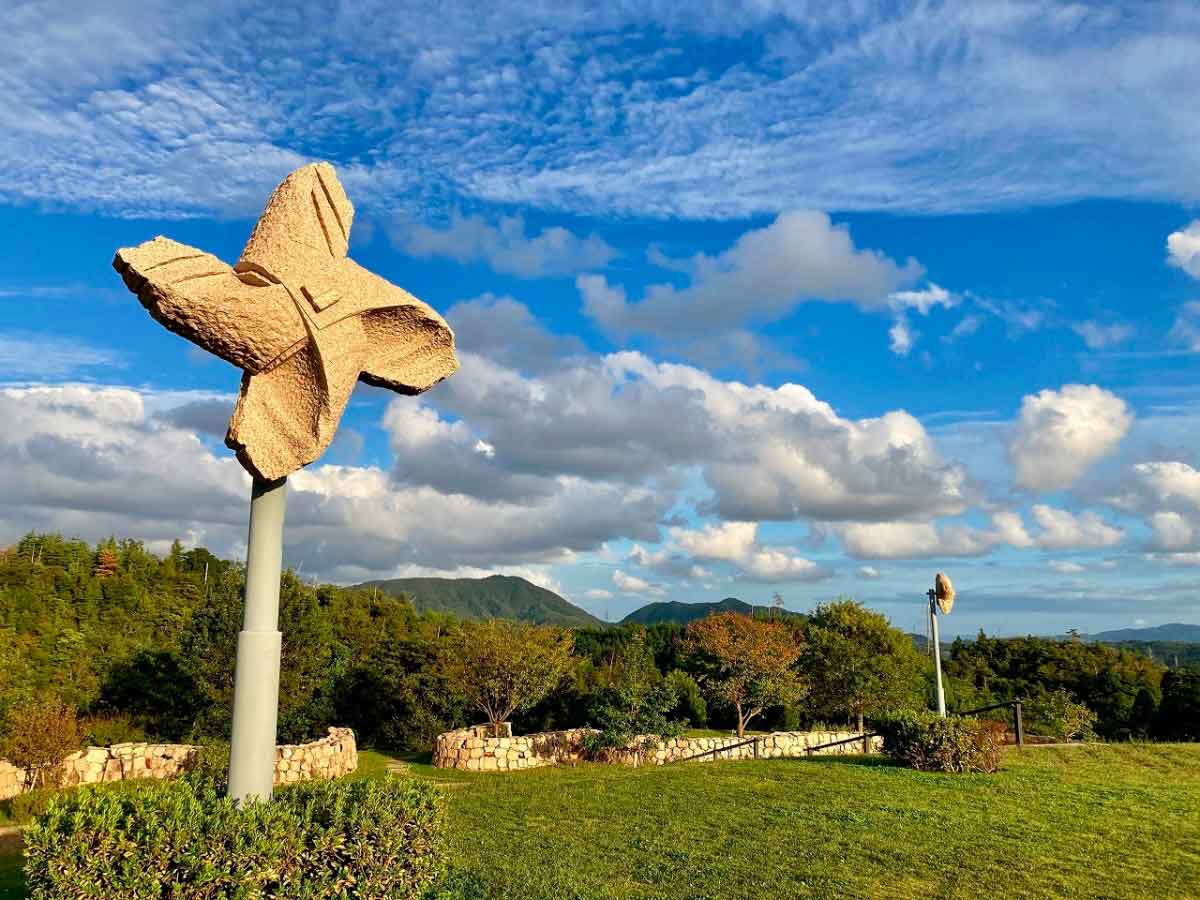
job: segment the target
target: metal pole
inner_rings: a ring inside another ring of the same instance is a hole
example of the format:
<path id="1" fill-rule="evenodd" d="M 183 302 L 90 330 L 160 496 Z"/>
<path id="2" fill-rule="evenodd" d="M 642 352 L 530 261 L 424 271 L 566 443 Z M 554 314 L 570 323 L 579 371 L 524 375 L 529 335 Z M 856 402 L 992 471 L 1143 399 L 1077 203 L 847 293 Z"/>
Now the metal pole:
<path id="1" fill-rule="evenodd" d="M 244 625 L 238 637 L 228 794 L 239 804 L 256 799 L 270 801 L 274 778 L 281 650 L 281 634 L 277 628 L 282 560 L 282 538 L 286 499 L 286 482 L 285 478 L 274 482 L 254 481 L 251 498 L 246 575 Z"/>
<path id="2" fill-rule="evenodd" d="M 941 717 L 946 717 L 946 710 L 941 668 L 939 631 L 936 604 L 933 591 L 930 590 L 930 605 L 931 629 L 935 667 L 936 691 L 938 712 Z"/>

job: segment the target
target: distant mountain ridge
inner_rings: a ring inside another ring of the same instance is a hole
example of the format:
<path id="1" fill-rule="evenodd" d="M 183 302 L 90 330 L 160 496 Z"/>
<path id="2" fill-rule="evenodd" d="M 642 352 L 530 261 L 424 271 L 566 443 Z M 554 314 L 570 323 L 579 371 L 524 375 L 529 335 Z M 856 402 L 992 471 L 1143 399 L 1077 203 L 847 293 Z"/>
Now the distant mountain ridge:
<path id="1" fill-rule="evenodd" d="M 516 576 L 493 575 L 483 578 L 447 578 L 419 577 L 369 581 L 357 586 L 361 588 L 376 588 L 392 596 L 407 595 L 418 611 L 433 611 L 450 613 L 462 618 L 477 619 L 502 618 L 568 627 L 593 627 L 606 624 L 554 592 Z"/>
<path id="2" fill-rule="evenodd" d="M 630 613 L 620 620 L 620 625 L 631 624 L 650 625 L 668 622 L 685 624 L 715 613 L 733 612 L 747 615 L 796 617 L 800 614 L 784 610 L 778 610 L 773 607 L 751 604 L 737 598 L 729 597 L 719 601 L 709 602 L 695 602 L 661 601 L 648 604 Z"/>
<path id="3" fill-rule="evenodd" d="M 1170 623 L 1164 625 L 1142 628 L 1129 628 L 1112 630 L 1083 636 L 1090 641 L 1108 643 L 1126 641 L 1195 642 L 1200 642 L 1200 625 L 1180 623 Z"/>

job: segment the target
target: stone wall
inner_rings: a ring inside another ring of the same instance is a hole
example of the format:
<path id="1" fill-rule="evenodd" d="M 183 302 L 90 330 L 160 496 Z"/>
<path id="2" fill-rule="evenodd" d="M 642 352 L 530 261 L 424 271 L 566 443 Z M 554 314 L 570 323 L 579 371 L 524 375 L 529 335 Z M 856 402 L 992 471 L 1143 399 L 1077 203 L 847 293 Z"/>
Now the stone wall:
<path id="1" fill-rule="evenodd" d="M 434 766 L 472 771 L 488 771 L 522 769 L 566 763 L 573 764 L 583 759 L 582 741 L 590 729 L 577 729 L 512 737 L 510 726 L 504 728 L 499 736 L 492 735 L 490 726 L 483 725 L 446 733 L 437 736 L 433 757 Z M 625 765 L 660 765 L 717 749 L 719 759 L 744 759 L 756 757 L 754 744 L 724 750 L 743 740 L 731 735 L 727 737 L 690 737 L 670 738 L 661 742 L 657 749 L 648 751 L 622 750 L 609 753 L 608 761 Z M 809 755 L 809 748 L 856 736 L 853 732 L 823 732 L 775 732 L 757 737 L 757 754 L 759 758 L 798 757 Z M 813 751 L 817 755 L 862 753 L 862 742 L 855 742 Z M 871 738 L 871 752 L 880 752 L 881 738 Z M 700 761 L 711 761 L 713 755 L 701 757 Z"/>
<path id="2" fill-rule="evenodd" d="M 68 786 L 144 778 L 169 778 L 178 775 L 189 767 L 199 748 L 189 745 L 125 743 L 106 747 L 90 747 L 68 756 L 62 763 L 62 785 Z M 275 784 L 279 785 L 316 778 L 337 777 L 355 771 L 357 767 L 356 743 L 353 731 L 347 728 L 330 728 L 326 738 L 303 745 L 283 745 L 276 748 Z M 0 759 L 0 800 L 7 799 L 24 791 L 28 773 Z"/>

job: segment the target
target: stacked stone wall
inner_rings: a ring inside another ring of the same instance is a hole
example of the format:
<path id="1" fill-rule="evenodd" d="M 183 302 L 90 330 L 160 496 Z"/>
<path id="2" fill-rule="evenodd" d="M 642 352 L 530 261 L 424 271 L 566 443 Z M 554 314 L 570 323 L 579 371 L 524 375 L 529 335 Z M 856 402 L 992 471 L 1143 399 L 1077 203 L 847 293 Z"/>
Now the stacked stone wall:
<path id="1" fill-rule="evenodd" d="M 503 727 L 500 735 L 493 735 L 491 727 L 484 725 L 445 733 L 436 738 L 433 760 L 435 766 L 470 771 L 503 771 L 561 764 L 574 764 L 584 759 L 583 740 L 589 729 L 577 729 L 512 737 L 510 727 Z M 756 745 L 734 746 L 745 740 L 732 735 L 727 737 L 682 737 L 659 740 L 656 747 L 648 750 L 632 749 L 610 751 L 604 761 L 630 766 L 659 765 L 706 753 L 700 761 L 717 759 L 747 759 L 756 757 Z M 799 757 L 814 754 L 862 754 L 863 747 L 861 740 L 811 751 L 813 747 L 854 737 L 854 732 L 776 732 L 757 736 L 757 758 Z M 881 738 L 870 738 L 870 752 L 881 751 Z"/>
<path id="2" fill-rule="evenodd" d="M 89 747 L 68 756 L 61 764 L 61 785 L 69 786 L 145 778 L 159 779 L 177 776 L 188 769 L 200 749 L 194 745 L 123 743 L 105 747 Z M 357 767 L 357 752 L 353 730 L 346 728 L 330 728 L 327 737 L 307 744 L 277 746 L 274 784 L 279 785 L 317 778 L 333 778 L 353 772 Z M 25 790 L 29 781 L 26 771 L 0 759 L 0 800 L 11 798 Z"/>

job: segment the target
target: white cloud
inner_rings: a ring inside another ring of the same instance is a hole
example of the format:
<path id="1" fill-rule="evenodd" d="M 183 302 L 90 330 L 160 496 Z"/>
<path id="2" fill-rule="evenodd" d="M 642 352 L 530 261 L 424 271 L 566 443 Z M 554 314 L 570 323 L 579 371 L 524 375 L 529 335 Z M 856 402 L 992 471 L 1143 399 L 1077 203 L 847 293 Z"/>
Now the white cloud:
<path id="1" fill-rule="evenodd" d="M 888 333 L 890 341 L 889 345 L 892 352 L 899 356 L 907 356 L 915 343 L 917 335 L 911 328 L 906 318 L 900 317 L 895 320 Z"/>
<path id="2" fill-rule="evenodd" d="M 1134 418 L 1125 401 L 1099 386 L 1071 384 L 1058 391 L 1047 389 L 1024 398 L 1016 428 L 1008 446 L 1008 457 L 1014 467 L 1017 486 L 1036 491 L 1050 491 L 1070 487 L 1096 462 L 1111 453 L 1130 428 Z"/>
<path id="3" fill-rule="evenodd" d="M 915 310 L 922 315 L 927 315 L 934 308 L 940 306 L 947 309 L 957 306 L 959 298 L 940 286 L 931 282 L 926 288 L 919 290 L 897 291 L 890 294 L 888 300 L 889 306 L 898 311 L 909 309 Z"/>
<path id="4" fill-rule="evenodd" d="M 404 454 L 396 478 L 483 497 L 521 498 L 555 491 L 556 477 L 573 476 L 619 484 L 656 484 L 663 490 L 680 477 L 697 475 L 712 494 L 711 511 L 723 520 L 863 519 L 960 512 L 969 500 L 965 470 L 941 457 L 933 440 L 917 420 L 901 410 L 870 419 L 846 420 L 800 385 L 788 383 L 775 388 L 722 380 L 691 366 L 654 362 L 638 352 L 580 358 L 532 378 L 479 356 L 463 352 L 461 372 L 422 402 L 438 405 L 435 424 L 419 402 L 401 401 L 387 422 Z M 480 439 L 495 449 L 490 459 L 471 450 Z M 438 440 L 422 443 L 416 437 L 436 433 Z"/>
<path id="5" fill-rule="evenodd" d="M 756 543 L 757 522 L 725 522 L 715 525 L 710 525 L 698 530 L 678 528 L 672 530 L 673 539 L 685 550 L 693 556 L 705 559 L 727 561 L 736 561 L 747 557 Z"/>
<path id="6" fill-rule="evenodd" d="M 983 555 L 993 547 L 995 542 L 984 532 L 967 526 L 953 525 L 940 528 L 929 522 L 892 521 L 867 523 L 853 522 L 844 524 L 837 529 L 846 552 L 853 557 L 861 559 L 892 559 L 946 557 L 969 557 Z"/>
<path id="7" fill-rule="evenodd" d="M 1114 546 L 1124 539 L 1124 531 L 1107 522 L 1094 512 L 1086 511 L 1076 516 L 1067 511 L 1039 504 L 1032 507 L 1033 517 L 1042 530 L 1036 538 L 1037 546 L 1049 550 L 1072 549 L 1096 549 Z"/>
<path id="8" fill-rule="evenodd" d="M 613 598 L 613 594 L 610 590 L 604 589 L 589 589 L 584 592 L 584 598 L 591 600 L 604 600 Z"/>
<path id="9" fill-rule="evenodd" d="M 1104 323 L 1089 320 L 1072 324 L 1071 328 L 1080 336 L 1089 349 L 1098 350 L 1106 349 L 1125 342 L 1134 335 L 1135 330 L 1132 325 L 1125 323 Z"/>
<path id="10" fill-rule="evenodd" d="M 659 586 L 654 585 L 636 576 L 630 575 L 620 570 L 615 570 L 612 575 L 612 582 L 622 594 L 649 594 L 662 597 L 666 592 Z"/>
<path id="11" fill-rule="evenodd" d="M 615 249 L 596 234 L 581 237 L 560 226 L 547 227 L 535 235 L 527 235 L 523 216 L 501 216 L 495 225 L 490 224 L 480 215 L 464 215 L 454 212 L 447 227 L 440 229 L 421 224 L 405 224 L 394 227 L 390 233 L 394 245 L 409 255 L 417 257 L 446 257 L 462 263 L 484 262 L 496 272 L 528 278 L 561 276 L 605 267 L 617 254 Z"/>
<path id="12" fill-rule="evenodd" d="M 494 204 L 656 217 L 739 218 L 797 208 L 953 211 L 1046 204 L 1099 196 L 1194 202 L 1199 194 L 1191 61 L 1200 56 L 1200 26 L 1187 4 L 1127 4 L 1120 13 L 1068 3 L 936 2 L 904 5 L 883 13 L 873 4 L 836 5 L 733 2 L 697 12 L 674 4 L 509 3 L 361 4 L 292 9 L 286 21 L 249 15 L 240 3 L 116 2 L 64 10 L 48 0 L 19 4 L 6 19 L 6 36 L 23 51 L 0 71 L 0 161 L 6 173 L 0 192 L 9 200 L 92 206 L 123 215 L 240 214 L 259 207 L 276 179 L 303 158 L 288 148 L 303 133 L 305 151 L 340 162 L 368 205 L 406 213 Z M 742 50 L 737 66 L 713 67 L 708 62 L 733 39 Z M 291 65 L 244 65 L 268 46 Z M 296 70 L 323 75 L 297 81 Z"/>
<path id="13" fill-rule="evenodd" d="M 669 532 L 676 545 L 692 557 L 703 560 L 733 563 L 743 578 L 766 583 L 823 580 L 831 574 L 826 568 L 795 553 L 792 548 L 760 545 L 757 539 L 758 523 L 729 521 L 705 526 L 699 529 L 673 528 Z"/>
<path id="14" fill-rule="evenodd" d="M 1200 302 L 1195 301 L 1182 304 L 1176 316 L 1169 337 L 1175 343 L 1184 347 L 1193 352 L 1200 352 Z"/>
<path id="15" fill-rule="evenodd" d="M 113 349 L 94 346 L 74 339 L 58 335 L 27 332 L 10 332 L 0 336 L 0 375 L 40 379 L 70 376 L 87 370 L 124 368 L 125 363 L 121 355 Z"/>
<path id="16" fill-rule="evenodd" d="M 1040 531 L 1031 536 L 1018 512 L 1000 511 L 993 515 L 990 528 L 981 528 L 961 523 L 939 524 L 919 521 L 857 522 L 845 523 L 835 528 L 847 553 L 859 559 L 915 559 L 945 557 L 980 557 L 1001 546 L 1009 546 L 1020 549 L 1035 547 L 1047 550 L 1094 549 L 1114 546 L 1124 540 L 1125 532 L 1089 510 L 1076 515 L 1068 511 L 1038 504 L 1030 511 Z"/>
<path id="17" fill-rule="evenodd" d="M 744 233 L 731 247 L 713 257 L 702 253 L 674 265 L 688 274 L 690 284 L 680 289 L 669 283 L 650 284 L 641 300 L 629 302 L 623 288 L 611 286 L 602 275 L 587 275 L 577 278 L 586 313 L 605 331 L 616 336 L 645 333 L 674 338 L 682 334 L 705 334 L 712 329 L 779 319 L 806 301 L 852 302 L 866 309 L 887 309 L 890 295 L 900 286 L 914 282 L 924 271 L 912 258 L 901 265 L 877 251 L 856 248 L 847 227 L 834 225 L 824 212 L 797 211 L 780 214 L 771 225 Z"/>
<path id="18" fill-rule="evenodd" d="M 1195 278 L 1200 278 L 1200 219 L 1192 222 L 1185 228 L 1169 235 L 1167 241 L 1168 262 Z"/>
<path id="19" fill-rule="evenodd" d="M 1058 574 L 1064 574 L 1068 575 L 1075 574 L 1079 574 L 1087 571 L 1085 566 L 1071 561 L 1066 561 L 1052 560 L 1047 563 L 1048 567 Z"/>
<path id="20" fill-rule="evenodd" d="M 859 567 L 857 571 L 860 576 L 861 577 L 874 580 L 881 578 L 881 572 L 874 566 L 865 565 Z"/>

